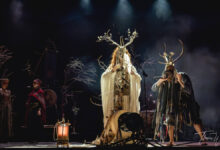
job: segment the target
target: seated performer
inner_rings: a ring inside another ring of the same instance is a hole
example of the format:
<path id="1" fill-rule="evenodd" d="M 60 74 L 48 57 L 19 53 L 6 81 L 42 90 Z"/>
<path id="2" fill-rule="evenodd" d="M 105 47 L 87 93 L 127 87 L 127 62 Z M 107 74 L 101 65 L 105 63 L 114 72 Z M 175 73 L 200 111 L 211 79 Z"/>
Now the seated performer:
<path id="1" fill-rule="evenodd" d="M 134 39 L 137 35 L 136 30 L 131 37 L 130 35 L 130 42 L 124 45 L 122 37 L 120 45 L 115 42 L 111 39 L 111 37 L 106 34 L 103 36 L 99 37 L 99 41 L 104 40 L 111 42 L 117 46 L 112 55 L 112 58 L 111 63 L 104 73 L 102 74 L 101 79 L 101 90 L 102 100 L 104 128 L 106 125 L 107 121 L 111 116 L 113 113 L 119 110 L 124 110 L 128 112 L 134 112 L 139 113 L 140 109 L 139 97 L 141 88 L 140 86 L 141 78 L 134 67 L 131 62 L 131 56 L 126 47 L 127 46 L 132 43 Z"/>
<path id="2" fill-rule="evenodd" d="M 46 109 L 44 96 L 44 92 L 41 88 L 41 80 L 39 79 L 35 79 L 33 82 L 33 90 L 29 95 L 28 100 L 26 104 L 26 109 L 25 124 L 27 127 L 30 138 L 30 142 L 33 142 L 39 139 L 43 126 L 46 122 Z"/>
<path id="3" fill-rule="evenodd" d="M 194 94 L 191 81 L 189 77 L 186 73 L 181 72 L 177 72 L 174 66 L 175 62 L 182 57 L 184 51 L 183 48 L 183 44 L 181 40 L 180 42 L 182 45 L 182 51 L 180 56 L 173 60 L 172 57 L 174 54 L 173 52 L 167 53 L 165 49 L 164 55 L 159 55 L 164 58 L 166 62 L 161 64 L 166 65 L 161 78 L 151 87 L 154 92 L 158 91 L 157 103 L 154 121 L 155 131 L 155 139 L 159 134 L 161 138 L 163 135 L 161 128 L 162 128 L 163 124 L 166 124 L 168 128 L 168 133 L 170 141 L 166 146 L 174 146 L 174 131 L 175 129 L 176 141 L 178 138 L 178 132 L 181 128 L 181 124 L 184 123 L 187 125 L 193 125 L 195 129 L 198 133 L 201 139 L 201 141 L 205 141 L 201 128 L 202 122 L 200 118 L 199 107 L 198 103 L 195 100 Z M 207 143 L 202 143 L 205 144 Z"/>
<path id="4" fill-rule="evenodd" d="M 1 83 L 0 94 L 0 142 L 2 142 L 6 141 L 11 137 L 13 132 L 12 131 L 12 108 L 11 95 L 11 91 L 7 89 L 9 84 L 9 79 L 5 78 L 6 79 L 0 79 Z"/>

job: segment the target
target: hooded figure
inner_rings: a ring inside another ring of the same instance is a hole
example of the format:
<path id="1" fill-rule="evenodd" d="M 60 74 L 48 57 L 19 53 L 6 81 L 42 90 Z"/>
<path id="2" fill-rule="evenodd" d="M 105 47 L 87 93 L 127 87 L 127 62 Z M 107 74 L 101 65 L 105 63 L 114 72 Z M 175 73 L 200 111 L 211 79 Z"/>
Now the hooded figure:
<path id="1" fill-rule="evenodd" d="M 131 34 L 129 28 L 128 31 L 128 38 L 129 42 L 125 44 L 124 45 L 123 37 L 120 37 L 120 44 L 119 44 L 112 40 L 112 35 L 110 34 L 109 36 L 108 32 L 103 35 L 98 37 L 98 41 L 101 42 L 100 41 L 104 40 L 113 44 L 117 46 L 112 55 L 112 58 L 111 63 L 109 66 L 102 75 L 101 78 L 101 92 L 102 100 L 103 116 L 104 128 L 106 125 L 107 121 L 111 116 L 113 113 L 119 110 L 124 110 L 130 112 L 134 112 L 139 113 L 140 109 L 139 97 L 141 89 L 140 82 L 141 82 L 141 78 L 134 67 L 131 62 L 130 54 L 126 48 L 129 44 L 130 45 L 137 36 L 137 32 L 135 31 L 130 35 Z"/>
<path id="2" fill-rule="evenodd" d="M 112 62 L 103 74 L 102 73 L 101 80 L 101 89 L 102 101 L 104 125 L 105 126 L 109 117 L 116 111 L 119 110 L 125 110 L 129 112 L 134 112 L 139 113 L 140 109 L 139 97 L 141 89 L 140 82 L 141 82 L 141 78 L 139 74 L 137 72 L 134 66 L 131 64 L 130 59 L 130 55 L 128 51 L 126 49 L 126 53 L 124 53 L 123 65 L 117 64 L 115 60 L 119 51 L 119 48 L 116 48 L 112 56 Z"/>
<path id="3" fill-rule="evenodd" d="M 120 38 L 120 44 L 118 44 L 112 40 L 112 36 L 108 34 L 108 32 L 103 35 L 98 37 L 98 41 L 104 40 L 112 43 L 117 46 L 112 55 L 111 63 L 102 75 L 101 78 L 101 93 L 102 101 L 103 115 L 104 129 L 100 137 L 96 139 L 93 143 L 98 145 L 101 144 L 106 144 L 118 141 L 118 140 L 126 138 L 131 136 L 131 132 L 123 132 L 119 129 L 118 120 L 121 115 L 127 112 L 139 113 L 140 109 L 139 97 L 141 89 L 140 82 L 141 82 L 141 78 L 134 67 L 131 62 L 130 54 L 125 47 L 132 43 L 137 36 L 137 32 L 135 30 L 130 36 L 130 30 L 128 30 L 128 38 L 129 42 L 125 44 L 123 42 L 123 37 Z"/>
<path id="4" fill-rule="evenodd" d="M 164 55 L 159 55 L 164 58 L 166 62 L 165 63 L 165 68 L 160 79 L 152 86 L 152 91 L 156 92 L 158 93 L 157 100 L 156 110 L 154 118 L 153 125 L 155 128 L 154 138 L 159 135 L 163 141 L 164 134 L 163 127 L 164 123 L 167 127 L 170 141 L 168 147 L 174 145 L 174 129 L 175 131 L 176 140 L 178 140 L 178 131 L 180 131 L 182 123 L 184 123 L 187 125 L 193 125 L 195 129 L 198 133 L 201 139 L 201 142 L 205 140 L 203 134 L 202 136 L 202 131 L 201 126 L 202 122 L 200 118 L 200 114 L 199 112 L 200 108 L 198 104 L 195 100 L 194 94 L 191 81 L 189 77 L 186 73 L 182 72 L 177 72 L 174 66 L 175 62 L 182 57 L 184 50 L 182 41 L 180 41 L 181 45 L 182 45 L 182 49 L 181 53 L 179 57 L 173 60 L 172 57 L 174 54 L 173 52 L 167 53 L 165 49 Z"/>

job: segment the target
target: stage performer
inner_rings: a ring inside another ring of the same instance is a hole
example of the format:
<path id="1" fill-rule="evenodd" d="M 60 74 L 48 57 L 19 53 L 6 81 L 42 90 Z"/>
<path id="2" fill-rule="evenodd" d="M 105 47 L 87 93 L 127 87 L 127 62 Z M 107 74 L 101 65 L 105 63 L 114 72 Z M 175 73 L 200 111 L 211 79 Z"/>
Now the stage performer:
<path id="1" fill-rule="evenodd" d="M 12 129 L 12 107 L 11 92 L 9 89 L 8 91 L 9 79 L 5 78 L 6 79 L 0 79 L 1 83 L 0 94 L 0 141 L 6 141 L 11 137 L 13 132 Z"/>
<path id="2" fill-rule="evenodd" d="M 163 124 L 167 125 L 169 140 L 170 140 L 167 146 L 174 146 L 174 132 L 176 137 L 176 140 L 178 140 L 178 133 L 181 129 L 181 125 L 184 123 L 187 125 L 193 125 L 195 129 L 201 138 L 201 142 L 205 140 L 202 132 L 202 122 L 200 118 L 200 108 L 198 104 L 195 100 L 193 89 L 191 81 L 189 77 L 186 73 L 182 72 L 177 72 L 176 68 L 174 67 L 174 63 L 182 57 L 184 51 L 183 44 L 181 40 L 178 41 L 181 43 L 182 48 L 181 53 L 176 59 L 173 59 L 174 54 L 173 52 L 167 53 L 165 45 L 165 52 L 160 56 L 164 58 L 166 62 L 158 62 L 162 64 L 165 64 L 165 68 L 160 78 L 152 87 L 152 91 L 158 92 L 157 103 L 154 121 L 153 121 L 155 129 L 155 133 L 154 138 L 159 135 L 163 136 L 160 129 L 163 125 Z M 204 141 L 203 144 L 207 144 Z"/>
<path id="3" fill-rule="evenodd" d="M 29 95 L 28 99 L 26 103 L 26 111 L 25 120 L 25 124 L 27 127 L 31 142 L 36 141 L 40 138 L 41 133 L 43 126 L 46 122 L 46 107 L 45 103 L 44 92 L 41 88 L 41 83 L 42 83 L 40 79 L 35 79 L 33 82 L 33 89 L 31 93 Z"/>
<path id="4" fill-rule="evenodd" d="M 112 55 L 112 59 L 110 64 L 109 66 L 102 75 L 101 78 L 101 91 L 102 101 L 103 115 L 104 127 L 106 126 L 107 122 L 107 121 L 111 116 L 113 113 L 119 110 L 124 110 L 128 112 L 134 112 L 139 113 L 140 109 L 139 97 L 141 89 L 141 84 L 140 86 L 141 78 L 140 76 L 137 72 L 134 66 L 132 65 L 131 60 L 131 56 L 126 47 L 132 43 L 133 41 L 137 36 L 137 32 L 135 30 L 130 36 L 130 31 L 129 29 L 128 36 L 129 42 L 125 44 L 124 45 L 123 39 L 124 38 L 120 37 L 120 44 L 117 43 L 112 40 L 111 33 L 109 36 L 108 32 L 103 35 L 98 37 L 98 41 L 100 41 L 104 40 L 108 42 L 110 42 L 117 46 L 114 51 Z"/>

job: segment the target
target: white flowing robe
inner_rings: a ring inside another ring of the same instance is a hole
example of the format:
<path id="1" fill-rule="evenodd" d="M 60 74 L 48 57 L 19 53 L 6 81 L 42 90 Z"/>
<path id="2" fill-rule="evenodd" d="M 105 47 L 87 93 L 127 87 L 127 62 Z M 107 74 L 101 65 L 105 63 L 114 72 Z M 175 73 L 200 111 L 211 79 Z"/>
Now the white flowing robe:
<path id="1" fill-rule="evenodd" d="M 114 90 L 114 83 L 116 72 L 112 72 L 111 69 L 112 68 L 111 65 L 110 65 L 101 76 L 101 90 L 102 102 L 103 114 L 104 128 L 106 125 L 107 121 L 111 116 L 113 114 L 114 106 L 114 97 L 115 99 Z M 123 106 L 123 108 L 127 109 L 126 111 L 130 112 L 134 112 L 139 113 L 140 109 L 139 94 L 140 96 L 141 87 L 140 82 L 141 84 L 141 77 L 137 72 L 135 68 L 130 62 L 126 53 L 123 57 L 128 58 L 124 60 L 128 60 L 127 61 L 123 63 L 127 65 L 130 79 L 130 93 L 129 97 L 127 96 L 123 97 L 123 101 L 126 100 L 126 102 L 122 104 L 127 106 Z"/>

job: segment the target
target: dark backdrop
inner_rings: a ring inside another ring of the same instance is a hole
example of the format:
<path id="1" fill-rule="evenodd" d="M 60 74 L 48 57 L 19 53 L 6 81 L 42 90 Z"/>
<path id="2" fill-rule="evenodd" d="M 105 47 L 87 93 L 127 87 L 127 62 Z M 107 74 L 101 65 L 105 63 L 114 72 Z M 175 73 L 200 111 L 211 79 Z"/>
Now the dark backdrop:
<path id="1" fill-rule="evenodd" d="M 219 59 L 219 24 L 219 9 L 214 1 L 202 1 L 172 0 L 64 0 L 52 1 L 46 0 L 0 0 L 0 45 L 6 45 L 13 53 L 13 58 L 7 62 L 4 66 L 12 72 L 10 87 L 12 91 L 16 96 L 14 103 L 14 109 L 16 116 L 15 126 L 23 125 L 24 104 L 26 100 L 27 93 L 31 90 L 25 87 L 31 84 L 32 78 L 28 76 L 24 69 L 28 59 L 34 65 L 38 60 L 43 50 L 48 44 L 48 39 L 54 41 L 59 52 L 56 55 L 56 59 L 52 56 L 50 66 L 57 66 L 54 69 L 56 73 L 53 77 L 56 82 L 49 86 L 58 93 L 58 102 L 59 108 L 61 103 L 60 88 L 63 82 L 63 70 L 70 57 L 81 59 L 87 65 L 95 68 L 97 75 L 93 77 L 97 82 L 92 85 L 88 85 L 81 83 L 76 83 L 75 89 L 79 88 L 84 94 L 76 96 L 80 109 L 78 120 L 78 130 L 82 138 L 93 138 L 102 130 L 102 113 L 101 108 L 93 105 L 89 102 L 88 97 L 100 94 L 100 76 L 103 71 L 98 65 L 96 59 L 103 54 L 103 61 L 108 64 L 114 47 L 104 42 L 100 43 L 96 43 L 97 36 L 102 34 L 110 28 L 113 34 L 113 38 L 118 41 L 120 34 L 126 36 L 126 32 L 128 28 L 137 30 L 139 36 L 128 49 L 134 52 L 135 59 L 132 59 L 140 74 L 142 74 L 142 70 L 138 67 L 142 64 L 144 70 L 148 75 L 146 82 L 148 88 L 147 95 L 152 94 L 149 88 L 155 80 L 152 77 L 160 75 L 164 66 L 157 63 L 159 59 L 158 53 L 162 51 L 162 46 L 165 41 L 169 50 L 173 50 L 178 54 L 180 48 L 177 39 L 182 39 L 185 46 L 185 52 L 184 56 L 176 65 L 178 71 L 183 71 L 188 73 L 192 79 L 196 98 L 201 107 L 201 116 L 206 127 L 218 129 L 220 121 L 219 118 L 220 113 L 219 108 L 220 104 L 218 95 L 220 82 L 219 75 L 219 68 L 220 64 Z M 45 81 L 44 63 L 41 63 L 38 76 Z M 144 90 L 142 87 L 142 95 Z M 144 100 L 142 96 L 142 104 Z"/>

